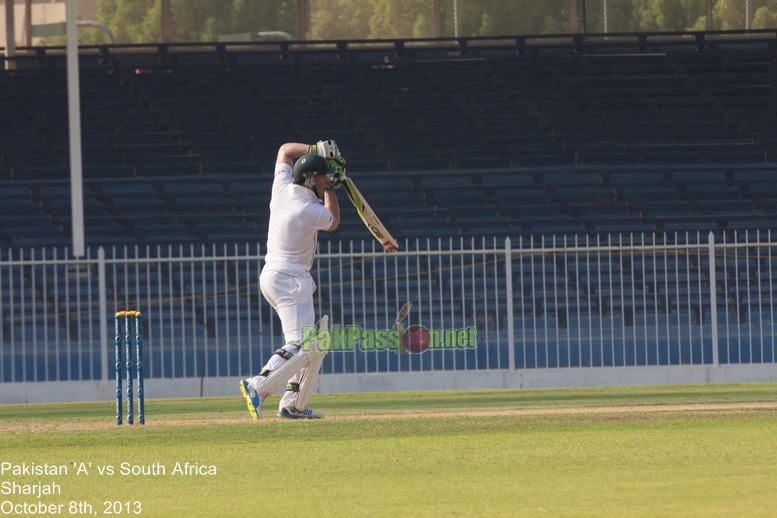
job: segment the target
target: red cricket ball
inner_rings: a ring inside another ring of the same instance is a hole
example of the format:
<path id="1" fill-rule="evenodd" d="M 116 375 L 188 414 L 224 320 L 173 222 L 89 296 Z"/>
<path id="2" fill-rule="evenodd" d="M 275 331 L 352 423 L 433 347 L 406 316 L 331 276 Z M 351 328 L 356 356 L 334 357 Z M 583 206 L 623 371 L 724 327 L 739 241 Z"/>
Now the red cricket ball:
<path id="1" fill-rule="evenodd" d="M 430 343 L 430 336 L 429 332 L 425 327 L 418 325 L 414 325 L 407 329 L 404 334 L 404 340 L 407 350 L 411 352 L 420 353 L 427 349 Z"/>

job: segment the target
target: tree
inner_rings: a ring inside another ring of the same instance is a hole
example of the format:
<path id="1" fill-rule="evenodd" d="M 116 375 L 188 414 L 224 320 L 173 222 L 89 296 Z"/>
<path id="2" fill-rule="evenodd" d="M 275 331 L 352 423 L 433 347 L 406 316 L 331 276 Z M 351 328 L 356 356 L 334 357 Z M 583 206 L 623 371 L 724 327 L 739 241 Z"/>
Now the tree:
<path id="1" fill-rule="evenodd" d="M 569 0 L 545 0 L 541 2 L 534 0 L 514 0 L 508 3 L 501 0 L 460 0 L 459 5 L 460 36 L 475 36 L 562 33 L 568 32 L 567 12 L 569 7 Z M 452 6 L 446 5 L 443 10 L 446 19 L 453 19 Z"/>
<path id="2" fill-rule="evenodd" d="M 375 0 L 373 15 L 369 19 L 368 25 L 370 30 L 369 39 L 376 39 L 423 37 L 429 38 L 434 36 L 431 23 L 425 23 L 422 18 L 432 19 L 433 15 L 432 8 L 433 2 L 418 2 L 414 9 L 407 5 L 395 0 Z M 414 34 L 417 30 L 419 34 Z"/>
<path id="3" fill-rule="evenodd" d="M 755 14 L 752 21 L 752 27 L 756 29 L 777 28 L 777 0 L 770 0 L 764 5 L 759 7 L 755 10 Z"/>
<path id="4" fill-rule="evenodd" d="M 311 21 L 308 39 L 367 39 L 390 38 L 433 38 L 434 0 L 311 0 Z M 509 2 L 502 0 L 459 0 L 460 36 L 476 36 L 552 33 L 567 32 L 568 0 L 513 0 Z M 454 34 L 453 0 L 441 0 L 442 34 L 449 37 Z"/>
<path id="5" fill-rule="evenodd" d="M 172 25 L 171 29 L 173 41 L 184 42 L 217 41 L 220 35 L 248 32 L 279 31 L 294 33 L 297 27 L 297 0 L 252 1 L 248 0 L 171 0 Z M 118 43 L 145 43 L 161 41 L 161 0 L 98 0 L 96 17 L 112 31 Z M 96 31 L 79 31 L 80 44 L 98 44 L 107 43 L 105 36 Z"/>
<path id="6" fill-rule="evenodd" d="M 694 24 L 700 16 L 705 16 L 705 5 L 703 1 L 695 0 L 640 0 L 638 10 L 639 21 L 638 25 L 640 31 L 685 31 Z"/>
<path id="7" fill-rule="evenodd" d="M 374 13 L 375 0 L 309 0 L 311 4 L 310 9 L 310 24 L 307 39 L 317 40 L 368 39 L 370 34 L 369 23 L 370 16 Z"/>
<path id="8" fill-rule="evenodd" d="M 279 31 L 291 33 L 300 39 L 319 40 L 413 38 L 433 38 L 434 0 L 308 0 L 309 12 L 308 34 L 296 35 L 299 0 L 170 0 L 172 13 L 172 40 L 181 42 L 216 41 L 221 35 L 246 32 Z M 493 36 L 568 33 L 569 0 L 458 0 L 459 36 Z M 706 26 L 706 0 L 586 0 L 586 32 L 604 32 L 604 2 L 608 5 L 608 31 L 616 32 L 705 30 Z M 161 0 L 98 0 L 98 19 L 109 27 L 119 43 L 140 43 L 155 42 L 161 39 Z M 714 0 L 713 29 L 739 29 L 745 27 L 745 0 Z M 777 26 L 777 0 L 751 0 L 753 28 Z M 441 0 L 442 35 L 454 35 L 454 0 Z M 83 44 L 107 43 L 105 36 L 98 30 L 80 30 L 79 41 Z"/>

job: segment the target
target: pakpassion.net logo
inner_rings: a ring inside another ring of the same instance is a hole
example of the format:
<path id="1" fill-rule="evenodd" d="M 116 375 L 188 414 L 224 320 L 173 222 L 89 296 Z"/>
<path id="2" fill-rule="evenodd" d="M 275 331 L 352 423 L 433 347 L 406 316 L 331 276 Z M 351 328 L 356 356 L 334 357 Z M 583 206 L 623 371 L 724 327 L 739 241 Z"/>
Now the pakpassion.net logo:
<path id="1" fill-rule="evenodd" d="M 405 330 L 401 337 L 398 329 L 363 329 L 359 326 L 352 325 L 343 327 L 336 325 L 329 330 L 320 330 L 315 326 L 303 326 L 303 350 L 309 350 L 313 341 L 317 339 L 317 346 L 320 351 L 353 351 L 358 347 L 361 351 L 384 350 L 398 350 L 401 338 L 409 352 L 422 352 L 427 349 L 471 349 L 477 347 L 477 329 L 473 326 L 455 329 L 436 329 L 428 330 L 424 326 L 414 325 Z"/>

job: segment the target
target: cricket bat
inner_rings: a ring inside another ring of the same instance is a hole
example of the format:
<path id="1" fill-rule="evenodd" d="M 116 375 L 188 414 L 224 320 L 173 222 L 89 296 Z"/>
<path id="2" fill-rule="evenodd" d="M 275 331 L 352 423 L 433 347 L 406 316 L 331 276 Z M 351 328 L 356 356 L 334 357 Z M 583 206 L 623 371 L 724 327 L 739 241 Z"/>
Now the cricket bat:
<path id="1" fill-rule="evenodd" d="M 404 329 L 402 323 L 401 323 L 408 314 L 412 306 L 412 302 L 407 302 L 398 313 L 394 326 L 394 329 L 398 332 L 399 341 L 397 353 L 400 354 L 406 354 L 406 349 L 404 339 Z"/>
<path id="2" fill-rule="evenodd" d="M 398 245 L 396 241 L 384 226 L 356 187 L 351 179 L 347 177 L 343 177 L 343 186 L 348 196 L 355 207 L 358 214 L 374 237 L 380 242 L 387 252 L 393 252 L 398 249 Z"/>

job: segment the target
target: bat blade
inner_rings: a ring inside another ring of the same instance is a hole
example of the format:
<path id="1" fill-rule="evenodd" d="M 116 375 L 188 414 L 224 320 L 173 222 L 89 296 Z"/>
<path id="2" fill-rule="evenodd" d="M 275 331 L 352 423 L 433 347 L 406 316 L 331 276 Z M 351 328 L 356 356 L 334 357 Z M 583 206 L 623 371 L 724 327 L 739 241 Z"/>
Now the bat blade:
<path id="1" fill-rule="evenodd" d="M 396 319 L 395 324 L 399 324 L 402 320 L 404 320 L 410 311 L 412 307 L 412 303 L 407 301 L 398 313 Z"/>
<path id="2" fill-rule="evenodd" d="M 353 182 L 350 178 L 345 177 L 343 183 L 346 193 L 356 209 L 358 214 L 368 229 L 372 234 L 381 244 L 387 252 L 393 252 L 398 249 L 398 245 L 395 239 L 391 235 L 371 208 Z"/>

